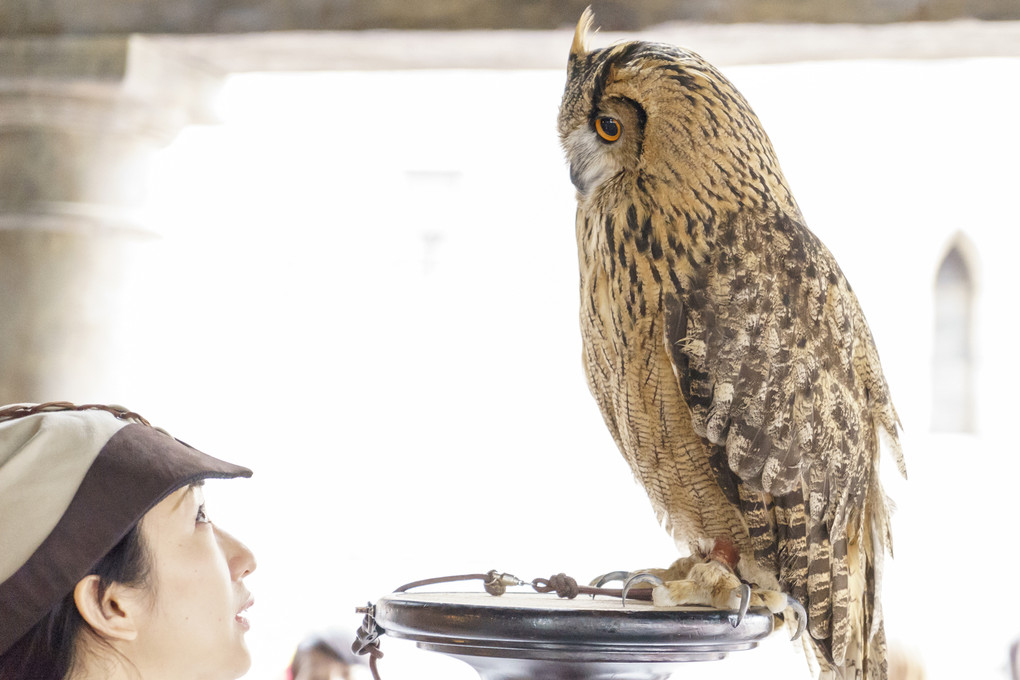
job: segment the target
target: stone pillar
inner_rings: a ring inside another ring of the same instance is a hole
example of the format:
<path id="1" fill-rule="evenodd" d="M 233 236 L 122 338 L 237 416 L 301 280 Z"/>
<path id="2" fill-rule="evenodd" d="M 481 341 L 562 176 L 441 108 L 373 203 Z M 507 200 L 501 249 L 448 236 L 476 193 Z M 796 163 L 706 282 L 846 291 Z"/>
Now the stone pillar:
<path id="1" fill-rule="evenodd" d="M 219 74 L 171 50 L 154 37 L 128 36 L 95 38 L 24 38 L 0 40 L 0 403 L 65 399 L 77 401 L 109 400 L 115 329 L 120 314 L 121 284 L 132 248 L 154 235 L 140 222 L 139 211 L 145 198 L 149 164 L 155 152 L 169 143 L 186 124 L 212 122 L 210 102 L 221 80 Z"/>

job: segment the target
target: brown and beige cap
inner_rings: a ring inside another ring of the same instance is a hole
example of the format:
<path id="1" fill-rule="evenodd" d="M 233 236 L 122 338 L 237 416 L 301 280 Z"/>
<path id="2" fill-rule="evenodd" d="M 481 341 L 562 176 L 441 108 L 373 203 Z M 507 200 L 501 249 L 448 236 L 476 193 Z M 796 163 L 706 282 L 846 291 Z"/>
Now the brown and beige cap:
<path id="1" fill-rule="evenodd" d="M 250 477 L 251 470 L 213 458 L 153 427 L 138 415 L 117 407 L 57 403 L 38 405 L 19 405 L 0 408 L 0 655 L 59 603 L 151 508 L 180 487 L 208 478 Z"/>

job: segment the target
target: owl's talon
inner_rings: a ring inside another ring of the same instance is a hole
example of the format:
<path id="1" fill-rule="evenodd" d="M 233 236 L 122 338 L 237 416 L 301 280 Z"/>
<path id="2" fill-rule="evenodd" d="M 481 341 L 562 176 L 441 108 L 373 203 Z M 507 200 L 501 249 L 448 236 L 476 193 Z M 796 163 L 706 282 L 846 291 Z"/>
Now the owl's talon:
<path id="1" fill-rule="evenodd" d="M 742 583 L 740 587 L 741 593 L 739 606 L 737 614 L 732 614 L 728 617 L 731 624 L 734 628 L 738 627 L 747 613 L 749 607 L 751 595 L 751 589 L 748 584 Z"/>
<path id="2" fill-rule="evenodd" d="M 797 617 L 797 627 L 795 632 L 791 638 L 791 642 L 800 638 L 806 628 L 808 617 L 805 609 L 801 603 L 794 597 L 787 595 L 787 604 L 789 608 L 793 609 Z"/>
<path id="3" fill-rule="evenodd" d="M 610 582 L 615 581 L 625 581 L 630 574 L 630 572 L 624 571 L 613 571 L 602 575 L 591 581 L 588 585 L 595 587 L 601 587 Z"/>
<path id="4" fill-rule="evenodd" d="M 622 591 L 622 598 L 625 606 L 627 594 L 634 585 L 638 583 L 650 583 L 653 587 L 665 585 L 662 579 L 652 574 L 643 572 L 637 573 L 629 577 L 624 584 Z"/>

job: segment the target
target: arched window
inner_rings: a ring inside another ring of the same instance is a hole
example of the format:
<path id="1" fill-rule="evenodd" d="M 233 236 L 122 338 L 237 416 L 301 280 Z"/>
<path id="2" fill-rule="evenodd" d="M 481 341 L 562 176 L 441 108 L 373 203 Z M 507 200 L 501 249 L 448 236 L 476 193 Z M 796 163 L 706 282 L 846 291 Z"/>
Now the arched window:
<path id="1" fill-rule="evenodd" d="M 935 343 L 934 350 L 932 430 L 943 432 L 975 432 L 973 381 L 973 341 L 972 336 L 973 318 L 974 281 L 967 262 L 957 242 L 948 252 L 938 268 L 935 284 Z"/>

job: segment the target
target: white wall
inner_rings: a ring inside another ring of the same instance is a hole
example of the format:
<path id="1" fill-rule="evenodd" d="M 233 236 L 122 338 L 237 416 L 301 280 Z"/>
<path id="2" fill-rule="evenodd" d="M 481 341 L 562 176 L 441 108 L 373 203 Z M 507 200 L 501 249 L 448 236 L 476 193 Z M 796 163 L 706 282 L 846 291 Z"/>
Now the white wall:
<path id="1" fill-rule="evenodd" d="M 533 578 L 563 571 L 585 579 L 606 570 L 668 564 L 674 552 L 606 432 L 581 375 L 572 192 L 554 129 L 563 75 L 557 72 L 424 72 L 237 76 L 222 93 L 223 126 L 188 129 L 161 159 L 150 215 L 164 235 L 136 262 L 133 317 L 123 330 L 122 392 L 113 396 L 201 449 L 254 467 L 253 480 L 212 485 L 208 495 L 213 518 L 250 543 L 261 562 L 250 582 L 255 594 L 252 678 L 272 678 L 304 631 L 323 624 L 358 625 L 353 607 L 416 578 L 497 568 Z M 832 249 L 856 289 L 871 323 L 902 420 L 911 482 L 888 485 L 901 506 L 895 522 L 897 555 L 885 585 L 890 635 L 922 650 L 930 678 L 1004 677 L 1005 645 L 1020 632 L 1013 618 L 1016 508 L 1011 481 L 1020 466 L 1011 432 L 1020 370 L 1010 356 L 1016 331 L 1010 282 L 1018 239 L 1016 211 L 1020 59 L 910 62 L 843 62 L 731 68 L 726 70 L 755 107 L 771 136 L 809 224 Z M 971 438 L 928 435 L 933 281 L 939 258 L 957 230 L 971 238 L 979 257 L 977 324 L 979 433 Z M 456 663 L 387 638 L 384 677 L 473 677 Z M 688 677 L 718 677 L 768 658 L 799 673 L 800 659 L 782 658 L 789 646 L 770 642 L 766 649 L 696 670 Z"/>

